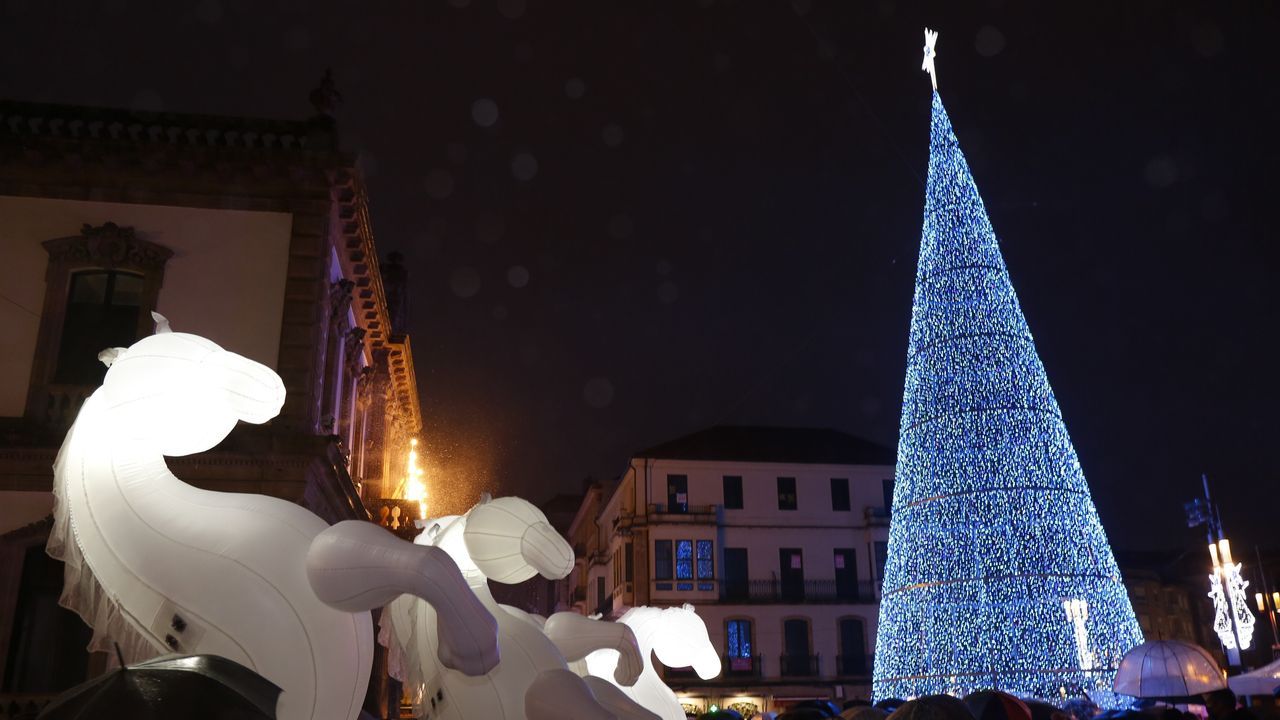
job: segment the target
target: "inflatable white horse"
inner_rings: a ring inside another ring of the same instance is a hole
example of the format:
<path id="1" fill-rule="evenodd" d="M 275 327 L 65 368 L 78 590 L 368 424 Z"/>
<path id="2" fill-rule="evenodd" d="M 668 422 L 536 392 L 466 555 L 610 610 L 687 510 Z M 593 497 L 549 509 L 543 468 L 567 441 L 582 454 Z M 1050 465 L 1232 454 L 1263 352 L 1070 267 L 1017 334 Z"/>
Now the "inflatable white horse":
<path id="1" fill-rule="evenodd" d="M 656 716 L 639 707 L 602 679 L 583 679 L 568 670 L 567 661 L 579 660 L 595 649 L 610 648 L 620 660 L 611 671 L 619 684 L 634 683 L 643 666 L 634 635 L 625 625 L 598 622 L 573 613 L 556 613 L 548 621 L 495 601 L 486 581 L 517 583 L 539 574 L 552 580 L 566 576 L 573 567 L 573 551 L 534 505 L 515 497 L 494 499 L 484 499 L 465 515 L 432 519 L 415 542 L 433 545 L 447 551 L 459 565 L 472 590 L 498 621 L 502 660 L 495 669 L 483 677 L 468 677 L 442 667 L 435 661 L 435 636 L 421 629 L 433 627 L 435 611 L 429 606 L 406 596 L 393 601 L 384 612 L 379 640 L 391 650 L 391 673 L 403 680 L 412 695 L 416 689 L 422 712 L 431 719 L 542 720 L 657 720 Z"/>
<path id="2" fill-rule="evenodd" d="M 657 714 L 664 720 L 685 720 L 686 715 L 677 697 L 658 675 L 651 663 L 651 653 L 668 668 L 692 667 L 702 680 L 711 680 L 722 672 L 720 659 L 708 636 L 705 623 L 689 603 L 682 606 L 665 608 L 643 607 L 632 608 L 622 615 L 617 622 L 629 626 L 635 634 L 644 662 L 644 669 L 636 683 L 630 687 L 618 685 L 620 690 L 637 703 Z M 585 670 L 593 676 L 612 681 L 618 661 L 617 651 L 602 648 L 591 653 L 585 659 Z M 580 672 L 584 669 L 579 664 L 576 669 Z"/>
<path id="3" fill-rule="evenodd" d="M 129 663 L 168 652 L 218 654 L 251 668 L 283 689 L 276 712 L 284 720 L 349 720 L 359 713 L 369 678 L 373 646 L 370 610 L 407 591 L 431 602 L 440 616 L 441 661 L 466 673 L 482 674 L 497 664 L 496 626 L 445 553 L 401 541 L 373 524 L 352 521 L 331 527 L 301 506 L 266 496 L 202 491 L 186 484 L 169 471 L 163 456 L 197 453 L 217 445 L 239 420 L 261 424 L 277 414 L 284 400 L 284 385 L 273 371 L 195 335 L 169 332 L 167 321 L 157 315 L 158 332 L 125 349 L 111 349 L 99 356 L 109 367 L 103 385 L 85 402 L 55 463 L 55 524 L 48 543 L 49 553 L 66 562 L 62 604 L 78 612 L 95 630 L 91 649 L 106 650 L 118 643 Z"/>

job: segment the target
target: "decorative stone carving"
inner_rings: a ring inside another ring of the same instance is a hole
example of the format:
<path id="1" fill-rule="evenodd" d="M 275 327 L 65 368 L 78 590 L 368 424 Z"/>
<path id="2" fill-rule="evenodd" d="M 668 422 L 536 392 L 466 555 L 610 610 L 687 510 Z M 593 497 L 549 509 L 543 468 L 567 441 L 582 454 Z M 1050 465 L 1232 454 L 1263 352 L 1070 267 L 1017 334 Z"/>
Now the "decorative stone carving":
<path id="1" fill-rule="evenodd" d="M 354 375 L 358 366 L 358 360 L 363 349 L 366 330 L 358 326 L 349 329 L 345 338 L 345 357 L 349 372 Z"/>
<path id="2" fill-rule="evenodd" d="M 352 301 L 352 293 L 355 283 L 349 279 L 343 278 L 332 283 L 329 291 L 330 314 L 331 321 L 335 322 L 345 314 Z"/>
<path id="3" fill-rule="evenodd" d="M 99 226 L 83 225 L 80 235 L 53 239 L 41 243 L 50 256 L 50 268 L 82 263 L 109 269 L 123 269 L 144 272 L 162 270 L 173 253 L 170 249 L 138 238 L 133 227 L 121 227 L 111 221 Z"/>

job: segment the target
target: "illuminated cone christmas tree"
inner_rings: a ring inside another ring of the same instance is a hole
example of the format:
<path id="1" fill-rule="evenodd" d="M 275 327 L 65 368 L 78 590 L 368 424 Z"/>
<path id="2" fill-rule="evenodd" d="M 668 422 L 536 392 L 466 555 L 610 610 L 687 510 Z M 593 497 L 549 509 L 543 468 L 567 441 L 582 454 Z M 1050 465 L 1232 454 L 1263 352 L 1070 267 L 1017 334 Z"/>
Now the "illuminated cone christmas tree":
<path id="1" fill-rule="evenodd" d="M 1052 700 L 1087 692 L 1096 698 L 1109 691 L 1120 656 L 1143 639 L 1068 433 L 1018 302 L 986 211 L 936 89 L 933 96 L 930 157 L 924 220 L 911 326 L 889 544 L 876 648 L 873 691 L 877 699 L 992 688 Z"/>

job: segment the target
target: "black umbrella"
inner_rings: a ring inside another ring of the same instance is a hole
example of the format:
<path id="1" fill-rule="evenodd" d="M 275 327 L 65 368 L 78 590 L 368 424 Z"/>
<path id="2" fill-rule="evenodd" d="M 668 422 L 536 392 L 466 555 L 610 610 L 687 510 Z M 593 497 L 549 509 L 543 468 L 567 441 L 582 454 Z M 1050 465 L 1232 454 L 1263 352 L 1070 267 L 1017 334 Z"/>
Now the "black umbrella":
<path id="1" fill-rule="evenodd" d="M 55 698 L 38 716 L 38 720 L 86 720 L 126 718 L 133 720 L 169 719 L 179 717 L 189 720 L 274 720 L 276 704 L 281 689 L 255 672 L 231 660 L 215 655 L 176 656 L 168 655 L 130 666 L 122 666 L 70 689 Z"/>

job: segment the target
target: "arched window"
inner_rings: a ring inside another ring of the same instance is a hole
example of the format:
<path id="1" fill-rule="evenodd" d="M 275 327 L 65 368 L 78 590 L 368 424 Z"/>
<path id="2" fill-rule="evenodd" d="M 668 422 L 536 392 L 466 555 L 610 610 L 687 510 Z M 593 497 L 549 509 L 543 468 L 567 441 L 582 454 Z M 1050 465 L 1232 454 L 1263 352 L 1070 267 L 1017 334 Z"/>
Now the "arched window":
<path id="1" fill-rule="evenodd" d="M 865 622 L 859 617 L 845 617 L 838 620 L 838 629 L 840 654 L 837 660 L 838 671 L 841 676 L 864 676 L 869 674 L 868 669 L 865 628 Z"/>
<path id="2" fill-rule="evenodd" d="M 46 289 L 26 408 L 27 417 L 43 425 L 62 428 L 69 424 L 83 399 L 101 382 L 106 368 L 96 359 L 99 352 L 110 347 L 127 346 L 150 332 L 154 324 L 149 313 L 155 309 L 166 265 L 173 251 L 137 237 L 133 229 L 108 223 L 101 226 L 84 225 L 79 235 L 48 240 L 42 243 L 49 256 L 45 279 Z"/>
<path id="3" fill-rule="evenodd" d="M 810 623 L 807 618 L 792 618 L 783 621 L 783 653 L 780 664 L 782 676 L 812 676 L 817 675 L 817 658 L 811 654 Z"/>
<path id="4" fill-rule="evenodd" d="M 97 360 L 98 353 L 107 348 L 129 346 L 137 340 L 145 280 L 142 274 L 123 271 L 94 269 L 74 272 L 70 276 L 65 318 L 61 329 L 54 380 L 58 384 L 99 386 L 107 367 Z"/>
<path id="5" fill-rule="evenodd" d="M 744 618 L 731 618 L 726 621 L 726 672 L 731 675 L 746 674 L 756 674 L 758 666 L 754 652 L 753 624 L 751 620 Z"/>

